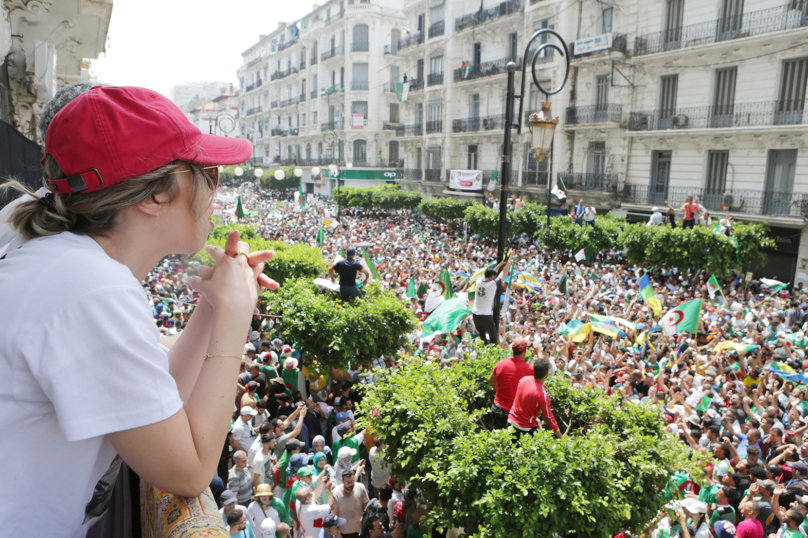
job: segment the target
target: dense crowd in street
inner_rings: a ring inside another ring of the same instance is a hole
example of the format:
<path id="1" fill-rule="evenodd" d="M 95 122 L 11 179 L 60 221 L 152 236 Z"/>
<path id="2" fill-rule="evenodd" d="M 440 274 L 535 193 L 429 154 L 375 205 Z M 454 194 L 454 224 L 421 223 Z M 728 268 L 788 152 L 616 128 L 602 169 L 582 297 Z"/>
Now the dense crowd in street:
<path id="1" fill-rule="evenodd" d="M 262 193 L 243 187 L 240 192 L 222 193 L 225 222 L 252 223 L 265 239 L 319 246 L 338 272 L 343 253 L 355 264 L 359 287 L 371 277 L 365 261 L 353 249 L 366 250 L 385 287 L 398 295 L 422 321 L 443 301 L 440 273 L 448 268 L 455 291 L 472 301 L 472 314 L 450 334 L 407 334 L 423 358 L 448 367 L 473 352 L 471 344 L 476 337 L 512 350 L 513 356 L 500 362 L 488 378 L 497 393 L 491 412 L 494 427 L 513 427 L 518 436 L 546 426 L 561 436 L 541 382 L 549 375 L 568 376 L 575 388 L 594 387 L 626 402 L 657 404 L 668 432 L 695 451 L 712 453 L 716 462 L 700 487 L 687 476 L 677 476 L 670 513 L 661 513 L 648 530 L 658 536 L 707 537 L 794 535 L 808 530 L 808 440 L 802 442 L 808 408 L 803 377 L 808 326 L 808 294 L 800 284 L 792 287 L 739 274 L 716 280 L 706 273 L 631 266 L 616 252 L 599 252 L 593 259 L 576 261 L 574 252 L 548 252 L 530 237 L 517 237 L 507 260 L 497 266 L 495 241 L 479 239 L 461 225 L 431 221 L 421 214 L 341 208 L 339 223 L 331 200 L 288 193 Z M 280 319 L 256 314 L 245 349 L 231 436 L 222 458 L 234 462 L 219 488 L 223 516 L 232 530 L 245 523 L 256 536 L 314 535 L 375 536 L 391 531 L 413 538 L 424 532 L 418 524 L 427 506 L 419 507 L 417 496 L 390 475 L 382 440 L 354 429 L 354 404 L 362 398 L 357 386 L 373 378 L 363 369 L 331 372 L 333 384 L 307 368 L 305 352 L 278 337 Z M 183 265 L 166 261 L 149 282 L 158 322 L 167 333 L 181 329 L 193 297 L 182 284 Z M 682 306 L 686 320 L 663 321 L 679 306 L 698 300 L 695 317 Z M 396 349 L 378 359 L 373 368 L 395 367 Z M 251 214 L 236 220 L 232 209 L 237 195 Z M 410 297 L 407 290 L 412 279 L 424 293 Z M 318 245 L 319 228 L 325 229 L 325 239 Z"/>

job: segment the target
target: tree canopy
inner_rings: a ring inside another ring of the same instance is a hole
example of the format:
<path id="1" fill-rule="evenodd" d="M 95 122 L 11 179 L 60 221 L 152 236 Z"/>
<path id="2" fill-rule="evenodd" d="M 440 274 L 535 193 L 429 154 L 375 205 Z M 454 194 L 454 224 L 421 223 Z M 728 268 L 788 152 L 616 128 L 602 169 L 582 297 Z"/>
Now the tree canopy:
<path id="1" fill-rule="evenodd" d="M 400 185 L 394 184 L 384 184 L 365 188 L 353 187 L 342 187 L 333 193 L 334 198 L 344 207 L 357 207 L 365 209 L 379 209 L 390 210 L 413 209 L 421 203 L 422 199 L 421 193 L 417 191 L 401 190 Z"/>

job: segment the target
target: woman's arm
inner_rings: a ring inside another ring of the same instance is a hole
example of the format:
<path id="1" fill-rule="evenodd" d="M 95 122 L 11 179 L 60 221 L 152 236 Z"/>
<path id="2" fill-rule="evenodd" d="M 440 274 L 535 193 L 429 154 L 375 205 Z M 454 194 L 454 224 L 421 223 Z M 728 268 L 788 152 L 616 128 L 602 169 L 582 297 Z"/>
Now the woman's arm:
<path id="1" fill-rule="evenodd" d="M 213 319 L 213 310 L 210 304 L 204 297 L 200 297 L 195 309 L 182 333 L 170 338 L 169 345 L 161 341 L 165 345 L 171 349 L 168 354 L 169 362 L 169 372 L 176 382 L 179 393 L 183 403 L 187 402 L 195 385 L 203 364 L 200 358 L 204 355 L 208 344 L 207 337 L 211 332 L 211 327 Z"/>

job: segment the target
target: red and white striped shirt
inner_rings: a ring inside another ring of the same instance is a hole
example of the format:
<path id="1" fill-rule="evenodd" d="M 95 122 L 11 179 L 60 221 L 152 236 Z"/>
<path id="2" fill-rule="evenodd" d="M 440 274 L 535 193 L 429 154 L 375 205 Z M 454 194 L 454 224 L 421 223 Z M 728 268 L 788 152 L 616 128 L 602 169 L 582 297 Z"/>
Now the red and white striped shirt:
<path id="1" fill-rule="evenodd" d="M 535 428 L 538 424 L 538 413 L 541 412 L 547 424 L 555 433 L 559 428 L 551 410 L 550 400 L 542 383 L 531 376 L 519 380 L 515 398 L 508 417 L 509 422 L 522 429 L 527 430 Z"/>

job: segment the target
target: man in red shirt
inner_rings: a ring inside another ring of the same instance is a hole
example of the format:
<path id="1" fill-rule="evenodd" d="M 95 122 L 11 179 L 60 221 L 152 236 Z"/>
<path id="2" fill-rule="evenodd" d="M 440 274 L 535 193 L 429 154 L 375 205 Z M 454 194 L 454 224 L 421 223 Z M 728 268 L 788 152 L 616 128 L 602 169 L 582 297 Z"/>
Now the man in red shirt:
<path id="1" fill-rule="evenodd" d="M 547 424 L 558 438 L 563 437 L 552 413 L 549 398 L 546 393 L 543 383 L 549 373 L 550 367 L 549 361 L 544 358 L 538 358 L 533 366 L 533 377 L 524 377 L 519 381 L 513 404 L 508 417 L 508 423 L 515 428 L 518 436 L 527 433 L 533 433 L 538 427 L 538 414 L 540 410 Z"/>
<path id="2" fill-rule="evenodd" d="M 764 529 L 762 524 L 757 519 L 760 510 L 760 506 L 757 501 L 753 500 L 748 492 L 741 502 L 739 508 L 745 519 L 736 526 L 736 538 L 763 538 L 764 534 Z"/>
<path id="3" fill-rule="evenodd" d="M 519 337 L 514 340 L 511 347 L 513 354 L 510 358 L 501 360 L 497 363 L 489 377 L 489 382 L 496 392 L 491 411 L 494 429 L 503 429 L 508 427 L 508 415 L 511 410 L 519 382 L 523 377 L 533 377 L 533 367 L 524 362 L 524 357 L 530 342 L 525 338 Z"/>

